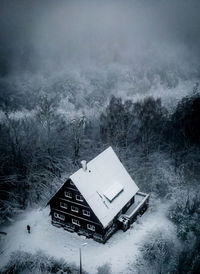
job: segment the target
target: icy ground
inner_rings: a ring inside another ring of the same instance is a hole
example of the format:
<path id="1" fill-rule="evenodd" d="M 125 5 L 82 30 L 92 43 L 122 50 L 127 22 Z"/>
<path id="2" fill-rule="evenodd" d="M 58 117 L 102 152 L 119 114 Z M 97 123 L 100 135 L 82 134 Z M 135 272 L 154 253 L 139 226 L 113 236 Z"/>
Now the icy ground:
<path id="1" fill-rule="evenodd" d="M 60 258 L 64 258 L 68 262 L 79 263 L 79 248 L 82 244 L 87 243 L 87 245 L 82 246 L 82 257 L 84 269 L 91 273 L 96 273 L 97 267 L 107 263 L 111 264 L 112 271 L 116 274 L 129 273 L 129 267 L 134 261 L 139 251 L 139 248 L 145 236 L 149 233 L 158 229 L 165 230 L 174 236 L 174 225 L 166 218 L 165 213 L 168 206 L 159 202 L 155 210 L 148 209 L 142 217 L 138 218 L 137 222 L 133 224 L 129 230 L 125 232 L 121 231 L 116 232 L 104 245 L 96 242 L 91 239 L 87 239 L 74 233 L 67 232 L 63 229 L 52 226 L 49 214 L 49 208 L 41 209 L 28 210 L 21 214 L 14 223 L 9 226 L 1 227 L 0 231 L 4 231 L 8 233 L 1 245 L 1 254 L 0 267 L 8 262 L 10 254 L 16 250 L 20 250 L 33 253 L 39 249 L 50 255 Z M 27 234 L 26 227 L 28 223 L 31 228 L 31 234 Z"/>

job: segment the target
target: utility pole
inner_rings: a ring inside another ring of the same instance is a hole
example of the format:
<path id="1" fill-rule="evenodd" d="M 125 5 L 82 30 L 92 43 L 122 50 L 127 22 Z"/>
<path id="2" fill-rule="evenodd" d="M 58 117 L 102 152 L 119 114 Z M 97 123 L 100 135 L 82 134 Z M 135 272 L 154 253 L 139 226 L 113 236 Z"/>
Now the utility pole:
<path id="1" fill-rule="evenodd" d="M 82 260 L 81 247 L 79 248 L 80 262 L 80 274 L 82 274 Z"/>
<path id="2" fill-rule="evenodd" d="M 79 247 L 79 251 L 80 265 L 80 272 L 79 270 L 80 274 L 82 274 L 82 256 L 81 247 Z M 87 244 L 88 243 L 84 243 L 80 246 L 86 246 Z"/>

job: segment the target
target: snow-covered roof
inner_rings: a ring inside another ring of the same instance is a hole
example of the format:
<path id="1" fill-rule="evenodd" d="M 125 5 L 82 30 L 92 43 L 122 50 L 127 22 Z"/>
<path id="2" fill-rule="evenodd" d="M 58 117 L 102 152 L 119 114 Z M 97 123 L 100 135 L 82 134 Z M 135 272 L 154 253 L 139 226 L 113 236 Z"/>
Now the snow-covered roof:
<path id="1" fill-rule="evenodd" d="M 111 147 L 109 147 L 104 151 L 92 160 L 87 163 L 87 169 L 80 168 L 77 172 L 70 176 L 71 179 L 91 208 L 97 217 L 104 227 L 106 227 L 125 205 L 136 193 L 139 189 L 124 167 L 115 153 Z"/>

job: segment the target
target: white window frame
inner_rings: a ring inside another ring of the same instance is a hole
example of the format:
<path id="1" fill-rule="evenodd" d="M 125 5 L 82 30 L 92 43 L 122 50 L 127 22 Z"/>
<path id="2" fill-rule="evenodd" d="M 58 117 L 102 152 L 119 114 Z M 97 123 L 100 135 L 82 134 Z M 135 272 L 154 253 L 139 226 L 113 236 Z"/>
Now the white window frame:
<path id="1" fill-rule="evenodd" d="M 54 212 L 54 217 L 63 221 L 65 220 L 65 216 L 56 212 Z"/>
<path id="2" fill-rule="evenodd" d="M 77 194 L 76 196 L 76 200 L 79 201 L 83 202 L 83 198 L 82 195 Z"/>
<path id="3" fill-rule="evenodd" d="M 60 202 L 60 207 L 63 208 L 67 209 L 68 207 L 66 203 L 62 202 Z"/>
<path id="4" fill-rule="evenodd" d="M 71 211 L 74 212 L 78 213 L 79 212 L 79 208 L 74 206 L 71 206 Z"/>
<path id="5" fill-rule="evenodd" d="M 65 191 L 64 193 L 65 197 L 72 199 L 72 193 L 68 191 Z"/>
<path id="6" fill-rule="evenodd" d="M 79 220 L 75 219 L 72 218 L 72 224 L 79 226 L 81 226 Z"/>
<path id="7" fill-rule="evenodd" d="M 82 212 L 84 216 L 86 216 L 90 217 L 90 211 L 88 210 L 83 209 Z"/>
<path id="8" fill-rule="evenodd" d="M 131 204 L 131 199 L 127 204 L 126 206 L 129 207 Z"/>
<path id="9" fill-rule="evenodd" d="M 95 226 L 90 224 L 87 224 L 87 229 L 92 230 L 90 231 L 95 231 Z"/>

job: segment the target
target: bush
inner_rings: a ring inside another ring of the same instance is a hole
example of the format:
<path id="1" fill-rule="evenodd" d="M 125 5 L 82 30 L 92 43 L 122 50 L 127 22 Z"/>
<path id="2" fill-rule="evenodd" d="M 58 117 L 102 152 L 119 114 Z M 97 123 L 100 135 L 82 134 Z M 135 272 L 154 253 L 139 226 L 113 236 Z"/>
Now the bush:
<path id="1" fill-rule="evenodd" d="M 6 266 L 1 269 L 1 273 L 4 274 L 9 274 L 26 273 L 24 272 L 31 273 L 43 274 L 54 273 L 58 273 L 60 270 L 60 273 L 73 274 L 79 273 L 79 269 L 74 265 L 73 264 L 69 264 L 62 259 L 57 259 L 53 257 L 51 257 L 45 254 L 40 251 L 34 254 L 32 254 L 22 251 L 16 251 L 11 254 L 11 256 L 10 260 Z M 84 270 L 83 273 L 87 273 Z"/>
<path id="2" fill-rule="evenodd" d="M 196 193 L 188 193 L 188 191 L 179 192 L 178 196 L 175 202 L 171 207 L 169 211 L 169 216 L 172 221 L 176 224 L 178 237 L 182 240 L 187 240 L 189 235 L 192 233 L 196 237 L 200 236 L 200 225 L 199 221 L 200 215 L 200 196 L 197 190 L 196 189 Z"/>
<path id="3" fill-rule="evenodd" d="M 97 274 L 112 274 L 111 268 L 109 264 L 107 263 L 97 268 Z"/>
<path id="4" fill-rule="evenodd" d="M 158 231 L 149 234 L 144 243 L 140 249 L 141 253 L 138 257 L 136 262 L 137 263 L 131 266 L 131 267 L 134 273 L 170 273 L 171 269 L 174 269 L 175 257 L 175 250 L 173 241 L 166 233 L 165 235 L 163 231 Z"/>

